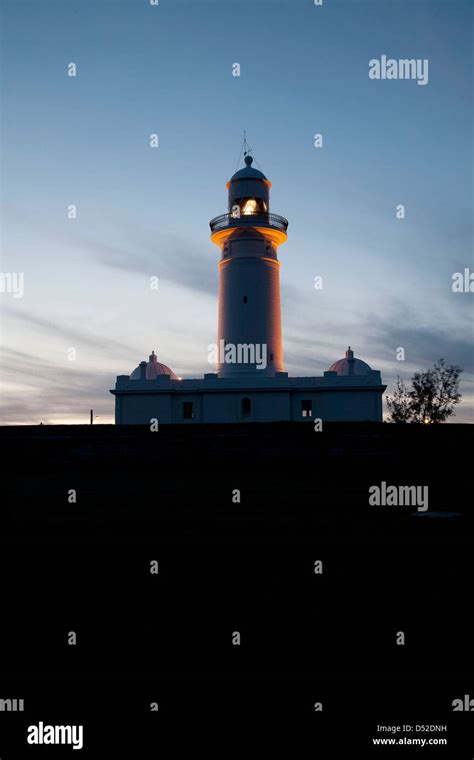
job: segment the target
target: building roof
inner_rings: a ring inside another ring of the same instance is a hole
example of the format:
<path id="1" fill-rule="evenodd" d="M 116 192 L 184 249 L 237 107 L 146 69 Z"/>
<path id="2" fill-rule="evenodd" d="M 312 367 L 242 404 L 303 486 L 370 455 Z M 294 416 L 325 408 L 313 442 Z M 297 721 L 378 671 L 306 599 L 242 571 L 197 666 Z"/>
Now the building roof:
<path id="1" fill-rule="evenodd" d="M 172 379 L 177 379 L 176 375 L 168 366 L 158 362 L 157 355 L 154 350 L 153 350 L 149 357 L 149 362 L 142 361 L 139 366 L 134 369 L 130 376 L 130 380 L 154 380 L 161 376 L 168 375 Z"/>
<path id="2" fill-rule="evenodd" d="M 345 357 L 335 362 L 330 366 L 329 371 L 335 372 L 339 375 L 353 376 L 354 375 L 365 375 L 372 371 L 370 366 L 366 362 L 354 357 L 354 353 L 349 346 L 347 351 L 345 353 Z"/>
<path id="3" fill-rule="evenodd" d="M 246 166 L 242 169 L 239 170 L 231 177 L 230 182 L 243 179 L 260 179 L 268 182 L 266 176 L 260 171 L 256 169 L 252 168 L 252 164 L 253 160 L 252 156 L 248 155 L 245 158 Z"/>

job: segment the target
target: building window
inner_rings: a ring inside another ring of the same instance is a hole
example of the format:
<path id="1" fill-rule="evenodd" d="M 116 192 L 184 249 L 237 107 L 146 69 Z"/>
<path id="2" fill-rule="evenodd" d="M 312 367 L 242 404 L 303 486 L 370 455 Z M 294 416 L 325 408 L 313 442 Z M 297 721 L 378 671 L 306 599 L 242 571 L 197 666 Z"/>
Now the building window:
<path id="1" fill-rule="evenodd" d="M 183 419 L 193 419 L 193 402 L 183 402 Z"/>
<path id="2" fill-rule="evenodd" d="M 248 301 L 248 300 L 247 296 L 243 296 L 243 303 L 245 303 L 245 305 Z"/>
<path id="3" fill-rule="evenodd" d="M 246 397 L 242 399 L 241 404 L 241 408 L 242 418 L 246 418 L 250 417 L 251 413 L 251 400 L 247 397 Z"/>
<path id="4" fill-rule="evenodd" d="M 301 403 L 301 416 L 304 417 L 312 417 L 312 401 L 310 400 L 302 400 Z"/>

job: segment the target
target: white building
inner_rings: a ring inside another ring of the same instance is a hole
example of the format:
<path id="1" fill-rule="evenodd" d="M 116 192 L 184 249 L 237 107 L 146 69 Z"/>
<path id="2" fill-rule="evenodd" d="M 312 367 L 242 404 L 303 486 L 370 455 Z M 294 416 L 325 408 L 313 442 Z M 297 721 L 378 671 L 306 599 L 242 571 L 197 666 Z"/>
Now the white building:
<path id="1" fill-rule="evenodd" d="M 383 386 L 379 372 L 357 358 L 349 347 L 343 359 L 336 361 L 322 377 L 289 377 L 283 364 L 278 248 L 287 238 L 288 220 L 270 212 L 269 195 L 271 184 L 261 172 L 253 168 L 251 156 L 246 155 L 244 168 L 236 172 L 228 183 L 228 212 L 210 221 L 211 240 L 220 247 L 219 278 L 218 341 L 216 345 L 216 372 L 205 374 L 202 379 L 179 379 L 170 368 L 159 362 L 155 351 L 130 374 L 118 376 L 113 394 L 116 400 L 115 424 L 149 424 L 151 419 L 158 419 L 159 423 L 173 423 L 308 420 L 318 418 L 324 421 L 381 421 Z"/>

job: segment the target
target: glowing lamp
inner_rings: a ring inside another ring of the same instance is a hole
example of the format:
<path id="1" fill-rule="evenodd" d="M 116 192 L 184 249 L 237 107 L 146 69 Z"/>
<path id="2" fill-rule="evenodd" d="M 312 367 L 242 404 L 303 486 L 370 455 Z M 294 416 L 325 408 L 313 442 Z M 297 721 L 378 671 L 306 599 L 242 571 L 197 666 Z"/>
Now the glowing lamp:
<path id="1" fill-rule="evenodd" d="M 258 209 L 257 202 L 255 199 L 248 199 L 245 203 L 242 210 L 242 214 L 247 215 L 249 215 L 256 214 Z"/>

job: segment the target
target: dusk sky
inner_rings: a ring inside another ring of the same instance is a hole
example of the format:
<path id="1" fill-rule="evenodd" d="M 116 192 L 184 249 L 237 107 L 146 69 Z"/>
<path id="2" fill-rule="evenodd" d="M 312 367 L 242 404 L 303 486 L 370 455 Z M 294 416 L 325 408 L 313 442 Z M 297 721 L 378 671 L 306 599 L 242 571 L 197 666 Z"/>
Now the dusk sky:
<path id="1" fill-rule="evenodd" d="M 472 2 L 457 0 L 325 0 L 320 8 L 311 0 L 159 0 L 158 7 L 145 0 L 2 0 L 2 272 L 24 272 L 24 297 L 2 292 L 2 424 L 87 423 L 91 406 L 102 422 L 113 422 L 115 375 L 128 374 L 152 351 L 182 377 L 199 377 L 215 369 L 207 363 L 208 345 L 216 340 L 218 248 L 210 242 L 209 219 L 228 210 L 225 184 L 236 169 L 244 128 L 258 164 L 272 183 L 271 210 L 289 219 L 288 242 L 280 248 L 285 369 L 292 375 L 320 375 L 352 345 L 356 355 L 380 371 L 390 393 L 398 373 L 406 379 L 440 359 L 463 366 L 460 389 L 464 397 L 452 421 L 473 422 L 474 403 L 472 294 L 452 292 L 452 273 L 472 269 Z M 370 80 L 369 60 L 382 57 L 429 59 L 429 82 L 423 86 L 412 80 Z M 159 134 L 159 148 L 148 145 L 151 133 Z M 323 148 L 314 147 L 314 134 L 323 134 Z M 77 77 L 66 74 L 70 62 L 77 64 Z M 314 290 L 314 277 L 323 277 L 323 290 Z M 397 347 L 405 348 L 405 361 L 396 361 Z M 77 219 L 67 218 L 70 204 L 77 207 Z M 397 219 L 397 205 L 405 205 L 405 219 Z M 240 63 L 241 77 L 232 76 L 232 64 Z M 159 290 L 149 288 L 152 276 L 159 277 Z"/>

